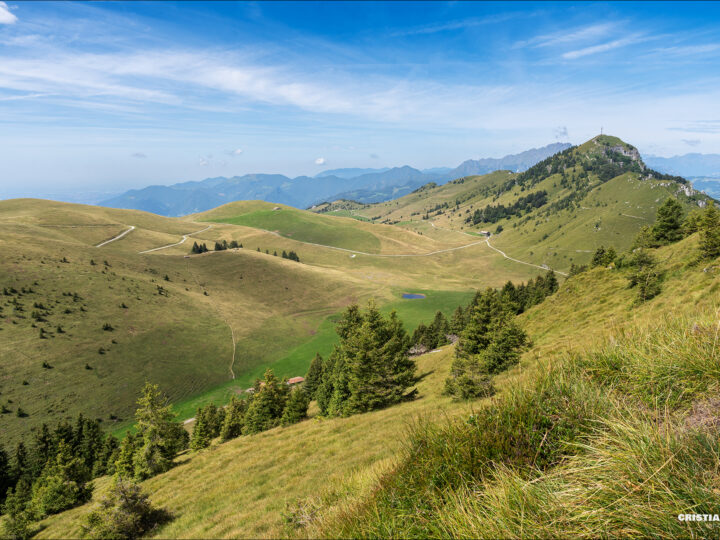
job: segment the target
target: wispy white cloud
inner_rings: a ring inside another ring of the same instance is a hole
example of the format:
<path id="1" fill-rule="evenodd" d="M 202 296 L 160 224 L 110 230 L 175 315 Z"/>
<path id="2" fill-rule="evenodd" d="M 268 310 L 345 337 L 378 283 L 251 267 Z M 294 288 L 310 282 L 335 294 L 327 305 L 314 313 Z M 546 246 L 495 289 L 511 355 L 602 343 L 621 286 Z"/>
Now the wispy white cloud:
<path id="1" fill-rule="evenodd" d="M 566 29 L 554 33 L 537 36 L 533 38 L 515 43 L 513 48 L 530 47 L 548 47 L 572 43 L 576 43 L 608 36 L 620 26 L 620 22 L 609 22 L 580 27 L 570 32 Z"/>
<path id="2" fill-rule="evenodd" d="M 234 150 L 230 153 L 234 156 L 240 156 L 243 152 L 243 150 L 239 148 L 238 148 Z"/>
<path id="3" fill-rule="evenodd" d="M 475 17 L 435 24 L 417 26 L 395 31 L 390 34 L 391 37 L 397 37 L 417 35 L 426 35 L 455 30 L 461 30 L 491 24 L 497 24 L 521 17 L 526 17 L 534 15 L 526 12 L 527 13 L 502 13 L 480 18 Z"/>
<path id="4" fill-rule="evenodd" d="M 680 46 L 657 48 L 650 52 L 653 54 L 658 54 L 665 58 L 670 57 L 681 57 L 705 55 L 711 53 L 720 53 L 720 43 L 707 43 L 705 44 Z"/>
<path id="5" fill-rule="evenodd" d="M 701 144 L 701 140 L 697 139 L 681 139 L 682 141 L 683 142 L 689 146 L 695 147 Z"/>
<path id="6" fill-rule="evenodd" d="M 0 24 L 13 24 L 17 22 L 18 18 L 11 12 L 9 7 L 4 1 L 0 1 Z"/>
<path id="7" fill-rule="evenodd" d="M 326 164 L 326 159 L 322 157 L 320 157 L 315 160 L 315 164 L 320 166 Z"/>
<path id="8" fill-rule="evenodd" d="M 132 157 L 140 159 L 144 159 L 148 157 L 147 156 L 145 153 L 139 152 L 137 152 L 132 154 Z"/>
<path id="9" fill-rule="evenodd" d="M 636 35 L 614 40 L 600 44 L 587 47 L 566 52 L 562 54 L 562 58 L 570 60 L 601 53 L 606 52 L 611 50 L 636 44 L 646 41 L 650 39 L 656 39 L 647 36 L 637 35 Z"/>

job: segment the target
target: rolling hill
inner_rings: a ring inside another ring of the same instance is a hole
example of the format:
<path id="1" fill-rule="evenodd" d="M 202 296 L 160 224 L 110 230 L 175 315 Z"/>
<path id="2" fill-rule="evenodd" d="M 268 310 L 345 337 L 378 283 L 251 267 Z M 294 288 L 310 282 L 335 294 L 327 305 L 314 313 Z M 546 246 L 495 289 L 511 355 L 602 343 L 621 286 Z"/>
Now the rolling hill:
<path id="1" fill-rule="evenodd" d="M 528 530 L 560 536 L 594 537 L 604 532 L 639 536 L 666 531 L 671 535 L 683 534 L 675 513 L 695 510 L 689 504 L 717 504 L 715 467 L 699 469 L 682 457 L 684 448 L 696 459 L 713 459 L 709 441 L 716 428 L 714 412 L 705 424 L 695 424 L 717 391 L 717 371 L 704 355 L 716 335 L 718 296 L 717 260 L 698 265 L 698 235 L 655 251 L 665 277 L 660 296 L 637 306 L 634 291 L 627 286 L 627 270 L 599 267 L 568 279 L 556 293 L 518 318 L 534 342 L 517 367 L 497 378 L 498 395 L 471 403 L 455 402 L 442 394 L 442 380 L 449 369 L 454 346 L 417 358 L 423 377 L 416 400 L 376 412 L 337 419 L 320 419 L 312 407 L 310 421 L 240 438 L 180 457 L 177 468 L 143 483 L 155 504 L 169 510 L 175 518 L 155 532 L 155 537 L 279 537 L 434 536 L 490 537 L 522 535 Z M 39 537 L 76 536 L 88 505 L 45 519 Z M 529 459 L 546 458 L 542 466 L 523 468 L 524 445 L 534 436 Z M 668 394 L 674 387 L 688 391 L 666 406 Z M 642 515 L 636 529 L 627 530 L 628 515 Z M 586 521 L 588 528 L 579 528 L 576 521 L 588 513 L 601 516 Z M 480 501 L 504 519 L 490 520 Z M 480 425 L 494 418 L 492 437 Z M 676 477 L 694 488 L 689 493 L 676 484 Z M 559 518 L 548 520 L 542 508 L 549 508 Z M 585 433 L 581 443 L 571 442 L 578 432 Z M 497 466 L 485 470 L 485 460 Z M 485 448 L 498 440 L 498 449 Z"/>
<path id="2" fill-rule="evenodd" d="M 615 137 L 604 135 L 593 138 L 582 145 L 562 151 L 519 174 L 501 171 L 487 175 L 461 178 L 443 185 L 431 183 L 402 198 L 375 205 L 359 205 L 341 201 L 316 207 L 314 211 L 332 215 L 339 213 L 382 223 L 391 223 L 429 235 L 438 234 L 438 228 L 474 234 L 485 231 L 493 234 L 492 245 L 518 259 L 564 271 L 574 264 L 585 264 L 597 248 L 603 245 L 626 251 L 641 226 L 652 224 L 657 207 L 668 197 L 677 197 L 687 211 L 701 208 L 710 198 L 698 192 L 684 179 L 656 172 L 646 167 L 635 148 Z"/>
<path id="3" fill-rule="evenodd" d="M 387 310 L 396 308 L 412 326 L 430 320 L 438 308 L 448 313 L 478 287 L 500 285 L 509 275 L 519 281 L 533 275 L 526 268 L 511 265 L 486 247 L 454 234 L 441 241 L 395 227 L 327 216 L 262 202 L 234 203 L 181 220 L 140 212 L 26 199 L 0 202 L 0 245 L 6 254 L 0 265 L 0 336 L 0 398 L 9 412 L 0 416 L 7 445 L 44 422 L 75 416 L 80 411 L 101 419 L 109 431 L 126 427 L 138 391 L 146 379 L 158 383 L 168 393 L 181 416 L 191 417 L 198 403 L 226 401 L 232 393 L 248 387 L 270 365 L 281 376 L 303 374 L 317 350 L 329 354 L 334 340 L 333 319 L 347 304 L 373 297 Z M 236 240 L 245 247 L 190 256 L 192 242 L 209 244 Z M 423 301 L 403 300 L 400 295 L 408 290 L 425 292 Z M 293 250 L 300 255 L 300 263 L 281 258 L 280 253 Z M 473 263 L 472 272 L 448 271 Z M 15 414 L 19 407 L 29 415 L 23 418 Z"/>

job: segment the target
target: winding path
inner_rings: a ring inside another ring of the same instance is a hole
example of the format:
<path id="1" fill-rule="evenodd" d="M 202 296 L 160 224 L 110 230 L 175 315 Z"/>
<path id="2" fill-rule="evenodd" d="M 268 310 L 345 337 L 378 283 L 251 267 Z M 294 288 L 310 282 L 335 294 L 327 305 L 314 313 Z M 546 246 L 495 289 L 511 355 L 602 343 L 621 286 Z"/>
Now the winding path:
<path id="1" fill-rule="evenodd" d="M 129 233 L 137 227 L 134 226 L 130 226 L 129 229 L 116 236 L 97 245 L 95 247 L 99 248 L 116 240 L 120 239 Z"/>
<path id="2" fill-rule="evenodd" d="M 213 225 L 209 225 L 209 226 L 201 230 L 190 233 L 183 235 L 182 239 L 178 242 L 173 244 L 163 246 L 139 252 L 139 254 L 143 254 L 157 251 L 183 244 L 190 236 L 203 232 L 211 228 Z"/>
<path id="3" fill-rule="evenodd" d="M 502 255 L 507 259 L 522 264 L 538 268 L 545 270 L 550 270 L 550 268 L 546 266 L 542 266 L 527 262 L 523 261 L 510 257 L 504 252 L 497 248 L 491 245 L 487 237 L 485 241 L 489 247 Z M 557 270 L 552 270 L 556 273 L 566 277 L 568 276 L 568 274 Z"/>

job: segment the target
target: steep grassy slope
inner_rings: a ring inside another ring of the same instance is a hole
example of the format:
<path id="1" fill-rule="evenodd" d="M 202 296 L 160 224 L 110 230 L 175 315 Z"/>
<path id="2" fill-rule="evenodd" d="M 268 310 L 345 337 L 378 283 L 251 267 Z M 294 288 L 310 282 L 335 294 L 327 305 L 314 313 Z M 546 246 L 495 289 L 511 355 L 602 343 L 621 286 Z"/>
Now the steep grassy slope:
<path id="1" fill-rule="evenodd" d="M 330 509 L 302 534 L 335 537 L 587 537 L 676 537 L 713 535 L 713 524 L 679 521 L 677 514 L 712 514 L 720 500 L 717 491 L 719 472 L 717 397 L 720 386 L 717 343 L 720 277 L 717 262 L 698 264 L 695 237 L 660 251 L 666 276 L 661 296 L 635 308 L 624 273 L 600 268 L 567 281 L 560 292 L 522 317 L 537 343 L 518 372 L 509 375 L 504 392 L 464 421 L 416 427 L 397 464 L 371 488 Z"/>
<path id="2" fill-rule="evenodd" d="M 720 388 L 716 345 L 720 282 L 719 261 L 697 264 L 697 236 L 656 251 L 665 276 L 660 296 L 636 306 L 634 290 L 628 288 L 627 271 L 599 268 L 575 276 L 562 285 L 560 291 L 519 317 L 534 342 L 519 366 L 498 378 L 499 397 L 470 404 L 457 404 L 439 394 L 452 357 L 452 347 L 419 358 L 420 373 L 430 372 L 419 384 L 421 399 L 379 412 L 334 420 L 313 419 L 291 427 L 242 438 L 181 459 L 178 468 L 144 483 L 154 502 L 172 511 L 177 518 L 157 532 L 158 537 L 357 536 L 597 536 L 607 533 L 640 536 L 666 530 L 668 536 L 678 534 L 676 512 L 711 510 L 718 496 L 706 487 L 717 483 L 717 462 L 707 462 L 712 439 L 685 431 L 688 422 L 696 423 Z M 75 536 L 86 506 L 46 520 L 42 537 Z M 699 485 L 696 499 L 706 505 L 690 508 L 681 486 Z M 499 454 L 493 454 L 497 467 L 487 467 L 482 452 L 494 445 Z M 717 425 L 716 412 L 706 412 L 707 425 Z M 660 315 L 671 313 L 674 319 L 665 321 Z M 693 460 L 680 459 L 686 450 Z"/>
<path id="3" fill-rule="evenodd" d="M 429 355 L 419 358 L 419 373 L 426 375 L 418 386 L 420 397 L 416 401 L 368 414 L 342 419 L 323 420 L 316 418 L 285 428 L 279 428 L 254 436 L 243 437 L 192 455 L 181 456 L 176 467 L 169 472 L 144 483 L 154 502 L 171 509 L 178 518 L 157 532 L 159 537 L 207 538 L 212 537 L 279 537 L 286 532 L 283 515 L 288 511 L 286 504 L 318 494 L 319 489 L 330 490 L 326 497 L 337 499 L 344 495 L 340 483 L 356 473 L 356 486 L 373 479 L 371 471 L 385 468 L 399 448 L 403 432 L 412 420 L 419 417 L 438 419 L 468 413 L 468 405 L 455 403 L 439 394 L 443 379 L 450 363 L 450 350 Z M 38 538 L 76 537 L 80 533 L 79 520 L 89 509 L 85 506 L 48 519 L 42 524 L 46 526 Z"/>

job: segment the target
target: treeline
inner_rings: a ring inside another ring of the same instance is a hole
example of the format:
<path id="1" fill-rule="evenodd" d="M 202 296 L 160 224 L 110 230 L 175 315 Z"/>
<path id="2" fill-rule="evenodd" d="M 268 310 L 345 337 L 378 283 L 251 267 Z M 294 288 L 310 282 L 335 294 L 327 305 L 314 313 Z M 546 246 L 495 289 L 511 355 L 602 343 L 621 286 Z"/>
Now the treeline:
<path id="1" fill-rule="evenodd" d="M 92 490 L 92 479 L 109 473 L 128 479 L 142 480 L 168 470 L 177 454 L 188 446 L 188 435 L 181 425 L 173 421 L 174 417 L 166 398 L 156 386 L 147 384 L 138 403 L 139 407 L 136 413 L 137 433 L 128 435 L 121 443 L 112 435 L 104 436 L 97 420 L 89 420 L 80 415 L 73 425 L 62 421 L 51 431 L 45 423 L 36 434 L 29 448 L 22 442 L 18 443 L 12 459 L 0 448 L 0 487 L 5 500 L 3 506 L 5 535 L 12 538 L 29 538 L 32 523 L 45 517 L 82 504 L 91 498 Z"/>
<path id="2" fill-rule="evenodd" d="M 557 291 L 560 286 L 553 271 L 549 271 L 543 276 L 538 276 L 527 283 L 517 286 L 509 281 L 499 290 L 490 288 L 478 292 L 468 306 L 456 308 L 449 327 L 459 337 L 450 374 L 445 383 L 445 393 L 460 399 L 467 399 L 491 395 L 494 391 L 492 377 L 517 363 L 523 350 L 530 344 L 526 333 L 516 324 L 515 317 Z"/>
<path id="3" fill-rule="evenodd" d="M 386 317 L 381 314 L 372 300 L 364 311 L 356 305 L 352 305 L 345 310 L 336 326 L 340 341 L 325 362 L 318 354 L 313 361 L 306 377 L 305 386 L 310 397 L 316 399 L 322 415 L 327 417 L 346 416 L 386 407 L 414 397 L 417 391 L 409 389 L 416 383 L 416 362 L 409 357 L 410 339 L 395 312 Z"/>
<path id="4" fill-rule="evenodd" d="M 682 206 L 675 198 L 669 197 L 657 210 L 655 223 L 651 226 L 644 226 L 636 236 L 630 253 L 620 255 L 612 248 L 599 247 L 593 255 L 590 267 L 607 267 L 615 269 L 630 269 L 628 276 L 629 286 L 637 291 L 636 301 L 640 303 L 652 299 L 662 291 L 663 272 L 658 268 L 658 262 L 655 257 L 649 250 L 677 242 L 694 233 L 700 233 L 698 260 L 708 260 L 720 257 L 720 213 L 711 200 L 703 211 L 695 210 L 686 215 Z M 572 276 L 587 270 L 587 266 L 577 266 L 573 264 L 570 270 Z"/>
<path id="5" fill-rule="evenodd" d="M 547 193 L 544 189 L 521 197 L 511 205 L 507 207 L 501 204 L 497 205 L 489 205 L 481 209 L 476 209 L 474 213 L 466 219 L 466 223 L 470 223 L 474 225 L 484 222 L 491 223 L 495 223 L 505 218 L 523 214 L 547 204 Z"/>
<path id="6" fill-rule="evenodd" d="M 235 240 L 228 242 L 226 239 L 221 241 L 216 241 L 214 245 L 214 251 L 222 251 L 230 249 L 242 249 L 244 245 Z M 193 254 L 200 254 L 210 251 L 205 243 L 198 244 L 194 242 L 190 252 Z M 283 258 L 295 261 L 300 263 L 300 259 L 296 252 L 292 250 L 288 252 L 283 249 L 281 256 Z M 274 251 L 273 255 L 278 256 L 277 251 Z M 258 246 L 257 251 L 259 252 L 262 250 Z M 270 254 L 266 248 L 265 253 Z"/>
<path id="7" fill-rule="evenodd" d="M 224 408 L 211 404 L 198 408 L 190 444 L 191 450 L 199 450 L 209 447 L 213 439 L 220 437 L 223 442 L 240 436 L 258 433 L 281 425 L 286 426 L 306 419 L 310 398 L 304 386 L 289 387 L 286 379 L 280 380 L 275 376 L 272 370 L 265 371 L 264 380 L 257 379 L 247 399 L 240 399 L 234 395 L 229 405 Z"/>

